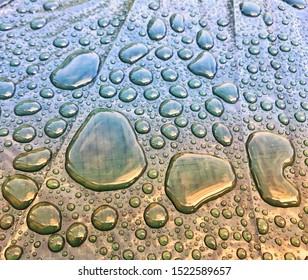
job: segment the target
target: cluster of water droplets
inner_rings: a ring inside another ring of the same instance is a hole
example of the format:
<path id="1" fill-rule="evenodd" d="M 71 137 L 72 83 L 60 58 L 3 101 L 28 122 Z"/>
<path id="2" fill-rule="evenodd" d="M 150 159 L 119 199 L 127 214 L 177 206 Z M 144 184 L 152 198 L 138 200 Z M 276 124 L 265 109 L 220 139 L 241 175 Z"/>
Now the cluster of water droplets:
<path id="1" fill-rule="evenodd" d="M 307 119 L 307 74 L 305 70 L 307 39 L 304 27 L 307 12 L 305 0 L 287 0 L 269 5 L 259 1 L 234 1 L 234 7 L 223 1 L 213 1 L 209 4 L 171 1 L 165 6 L 153 1 L 119 1 L 112 3 L 97 1 L 32 1 L 24 3 L 16 1 L 0 1 L 0 47 L 3 64 L 0 69 L 0 181 L 2 193 L 0 197 L 0 242 L 1 258 L 10 259 L 76 259 L 289 259 L 304 259 L 308 238 L 304 228 L 307 223 L 307 168 L 308 164 Z"/>

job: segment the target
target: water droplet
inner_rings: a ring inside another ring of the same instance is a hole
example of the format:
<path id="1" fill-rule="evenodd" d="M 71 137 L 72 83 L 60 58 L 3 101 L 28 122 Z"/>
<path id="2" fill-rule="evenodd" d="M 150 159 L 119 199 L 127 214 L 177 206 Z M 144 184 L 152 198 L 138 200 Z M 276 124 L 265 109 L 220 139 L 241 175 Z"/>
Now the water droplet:
<path id="1" fill-rule="evenodd" d="M 119 53 L 119 57 L 121 60 L 121 61 L 125 63 L 132 64 L 136 62 L 141 59 L 148 54 L 149 50 L 148 49 L 144 44 L 140 43 L 130 43 L 121 49 Z"/>
<path id="2" fill-rule="evenodd" d="M 173 14 L 170 18 L 170 25 L 172 29 L 176 32 L 180 33 L 184 31 L 185 29 L 185 23 L 184 17 L 180 14 Z"/>
<path id="3" fill-rule="evenodd" d="M 281 228 L 284 228 L 286 226 L 286 222 L 284 218 L 282 216 L 278 215 L 277 214 L 274 218 L 274 221 L 277 226 Z"/>
<path id="4" fill-rule="evenodd" d="M 114 111 L 103 109 L 97 109 L 92 112 L 76 133 L 68 147 L 66 155 L 66 170 L 73 179 L 87 188 L 97 191 L 122 189 L 130 186 L 142 175 L 147 165 L 146 159 L 129 122 L 122 114 Z M 104 133 L 108 130 L 108 134 Z"/>
<path id="5" fill-rule="evenodd" d="M 36 136 L 36 132 L 35 128 L 29 125 L 21 125 L 14 130 L 13 135 L 13 139 L 18 142 L 23 143 L 28 143 L 32 141 Z"/>
<path id="6" fill-rule="evenodd" d="M 119 99 L 124 102 L 128 103 L 136 99 L 137 97 L 137 92 L 133 87 L 127 86 L 123 88 L 122 88 L 119 94 Z"/>
<path id="7" fill-rule="evenodd" d="M 78 247 L 84 243 L 87 238 L 88 232 L 87 226 L 82 223 L 78 222 L 75 223 L 73 223 L 67 230 L 66 235 L 66 239 L 69 244 L 73 247 Z"/>
<path id="8" fill-rule="evenodd" d="M 132 251 L 128 249 L 127 249 L 123 251 L 123 259 L 126 260 L 132 260 L 134 259 L 134 255 L 133 251 Z"/>
<path id="9" fill-rule="evenodd" d="M 112 70 L 109 75 L 109 77 L 110 81 L 114 84 L 120 84 L 123 80 L 125 75 L 124 72 L 120 69 L 115 69 L 117 70 Z"/>
<path id="10" fill-rule="evenodd" d="M 205 51 L 201 53 L 188 65 L 188 68 L 193 74 L 205 77 L 209 79 L 213 79 L 215 77 L 217 70 L 217 64 L 215 58 L 210 52 L 206 51 Z"/>
<path id="11" fill-rule="evenodd" d="M 97 229 L 101 231 L 108 231 L 114 229 L 117 223 L 118 219 L 118 214 L 116 209 L 110 206 L 106 205 L 103 205 L 99 207 L 93 212 L 91 219 L 93 226 Z"/>
<path id="12" fill-rule="evenodd" d="M 245 241 L 249 243 L 252 239 L 252 235 L 249 231 L 245 230 L 246 231 L 243 231 L 242 235 Z"/>
<path id="13" fill-rule="evenodd" d="M 267 26 L 271 26 L 273 23 L 273 18 L 271 14 L 272 13 L 267 12 L 265 14 L 264 12 L 263 19 L 264 21 Z"/>
<path id="14" fill-rule="evenodd" d="M 267 252 L 265 252 L 264 254 L 263 252 L 262 259 L 265 260 L 273 260 L 273 257 L 271 253 Z"/>
<path id="15" fill-rule="evenodd" d="M 260 6 L 255 3 L 251 2 L 244 2 L 240 3 L 240 9 L 243 15 L 251 17 L 256 17 L 260 15 L 261 11 L 261 10 Z"/>
<path id="16" fill-rule="evenodd" d="M 98 73 L 100 62 L 100 58 L 95 52 L 91 51 L 87 51 L 77 51 L 67 57 L 63 63 L 51 73 L 50 78 L 51 82 L 57 87 L 61 89 L 68 90 L 73 90 L 84 86 L 92 82 Z"/>
<path id="17" fill-rule="evenodd" d="M 10 98 L 14 95 L 15 91 L 15 85 L 11 80 L 4 78 L 0 78 L 0 100 L 5 100 Z"/>
<path id="18" fill-rule="evenodd" d="M 220 228 L 218 232 L 219 236 L 222 240 L 227 240 L 229 237 L 229 231 L 225 228 Z"/>
<path id="19" fill-rule="evenodd" d="M 40 202 L 31 207 L 27 216 L 27 224 L 29 229 L 37 233 L 44 235 L 50 234 L 58 232 L 61 228 L 62 221 L 61 214 L 58 208 L 54 204 L 47 202 Z"/>
<path id="20" fill-rule="evenodd" d="M 40 29 L 44 27 L 46 25 L 47 21 L 45 18 L 35 18 L 37 19 L 33 19 L 30 23 L 30 25 L 31 29 L 36 30 Z"/>
<path id="21" fill-rule="evenodd" d="M 160 97 L 160 94 L 156 89 L 152 88 L 148 88 L 150 89 L 146 89 L 144 92 L 144 96 L 147 100 L 151 101 L 155 100 Z"/>
<path id="22" fill-rule="evenodd" d="M 5 214 L 1 217 L 0 222 L 0 227 L 2 230 L 6 230 L 10 229 L 13 225 L 15 220 L 14 216 L 10 214 Z"/>
<path id="23" fill-rule="evenodd" d="M 161 128 L 161 132 L 164 136 L 170 140 L 176 140 L 178 138 L 179 134 L 179 130 L 175 125 L 171 124 L 164 124 Z"/>
<path id="24" fill-rule="evenodd" d="M 26 116 L 35 114 L 38 112 L 42 109 L 41 105 L 38 102 L 30 100 L 24 100 L 17 104 L 14 109 L 14 113 L 18 116 Z"/>
<path id="25" fill-rule="evenodd" d="M 27 208 L 32 202 L 35 198 L 38 192 L 38 186 L 37 182 L 30 178 L 24 175 L 17 174 L 9 177 L 5 180 L 2 186 L 2 193 L 4 198 L 15 208 L 19 210 L 23 210 Z"/>
<path id="26" fill-rule="evenodd" d="M 206 128 L 201 124 L 199 123 L 194 123 L 193 125 L 192 123 L 191 129 L 192 133 L 197 137 L 200 138 L 204 138 L 206 136 L 207 132 Z"/>
<path id="27" fill-rule="evenodd" d="M 48 121 L 47 122 L 44 128 L 44 130 L 47 136 L 51 138 L 57 138 L 61 136 L 65 131 L 67 127 L 67 123 L 65 120 L 58 118 L 54 118 Z"/>
<path id="28" fill-rule="evenodd" d="M 214 97 L 209 99 L 205 102 L 205 107 L 208 112 L 214 116 L 218 117 L 222 115 L 224 111 L 224 107 L 221 101 L 218 99 Z"/>
<path id="29" fill-rule="evenodd" d="M 169 59 L 173 56 L 173 52 L 172 49 L 166 46 L 161 46 L 163 47 L 159 47 L 155 52 L 155 55 L 160 59 L 165 61 Z"/>
<path id="30" fill-rule="evenodd" d="M 150 141 L 150 145 L 155 149 L 160 149 L 164 147 L 165 145 L 165 140 L 160 136 L 155 135 L 151 137 Z"/>
<path id="31" fill-rule="evenodd" d="M 44 9 L 47 11 L 53 11 L 55 10 L 60 6 L 58 2 L 56 1 L 51 1 L 53 0 L 49 1 L 48 1 L 43 4 Z"/>
<path id="32" fill-rule="evenodd" d="M 75 104 L 71 102 L 67 102 L 63 104 L 62 104 L 59 109 L 59 112 L 61 116 L 67 118 L 71 118 L 75 116 L 78 112 L 79 111 L 79 107 Z"/>
<path id="33" fill-rule="evenodd" d="M 226 102 L 232 104 L 236 103 L 238 101 L 239 97 L 238 89 L 236 85 L 232 82 L 227 82 L 213 87 L 212 89 L 214 94 L 221 98 Z"/>
<path id="34" fill-rule="evenodd" d="M 226 147 L 231 145 L 233 140 L 233 136 L 232 136 L 231 132 L 227 126 L 222 123 L 214 123 L 212 127 L 212 131 L 215 138 L 219 143 Z"/>
<path id="35" fill-rule="evenodd" d="M 170 68 L 166 68 L 161 71 L 161 75 L 164 80 L 168 82 L 173 82 L 177 80 L 178 78 L 178 74 L 174 69 Z"/>
<path id="36" fill-rule="evenodd" d="M 258 190 L 262 198 L 271 205 L 279 207 L 287 207 L 298 206 L 300 202 L 300 195 L 296 187 L 289 182 L 285 177 L 283 172 L 286 167 L 292 165 L 294 161 L 294 150 L 292 144 L 284 137 L 268 132 L 256 132 L 258 133 L 251 134 L 247 142 L 247 147 L 251 171 L 254 179 L 255 179 Z"/>
<path id="37" fill-rule="evenodd" d="M 211 235 L 206 235 L 204 239 L 204 242 L 207 247 L 213 250 L 216 250 L 217 249 L 217 245 L 215 237 Z"/>
<path id="38" fill-rule="evenodd" d="M 251 92 L 245 92 L 244 95 L 244 97 L 247 102 L 252 104 L 256 102 L 257 100 L 257 98 L 255 94 Z"/>
<path id="39" fill-rule="evenodd" d="M 199 47 L 204 50 L 211 50 L 209 49 L 213 48 L 214 44 L 213 38 L 211 34 L 206 30 L 199 30 L 197 34 L 197 36 L 196 41 Z"/>
<path id="40" fill-rule="evenodd" d="M 65 241 L 64 237 L 60 234 L 56 234 L 58 233 L 51 235 L 48 239 L 48 247 L 50 251 L 55 252 L 53 253 L 60 252 L 64 247 Z"/>
<path id="41" fill-rule="evenodd" d="M 161 103 L 159 108 L 159 112 L 162 117 L 170 118 L 178 116 L 182 113 L 183 109 L 183 105 L 179 102 L 173 99 L 167 99 Z"/>
<path id="42" fill-rule="evenodd" d="M 175 119 L 175 124 L 179 127 L 186 127 L 188 124 L 188 119 L 186 117 L 182 116 L 178 117 Z"/>
<path id="43" fill-rule="evenodd" d="M 54 97 L 54 93 L 52 89 L 48 88 L 42 88 L 40 91 L 40 96 L 44 98 L 50 98 Z"/>
<path id="44" fill-rule="evenodd" d="M 144 86 L 149 84 L 153 81 L 153 77 L 151 72 L 149 70 L 142 67 L 136 67 L 129 73 L 129 77 L 132 83 L 133 83 L 140 86 Z"/>
<path id="45" fill-rule="evenodd" d="M 245 259 L 247 255 L 247 254 L 246 250 L 242 248 L 238 248 L 236 253 L 238 258 L 241 259 Z"/>
<path id="46" fill-rule="evenodd" d="M 263 235 L 268 233 L 269 229 L 269 225 L 267 221 L 265 219 L 261 218 L 257 218 L 257 224 L 258 232 Z"/>
<path id="47" fill-rule="evenodd" d="M 63 37 L 58 37 L 54 39 L 53 44 L 55 47 L 60 48 L 66 48 L 69 44 L 70 43 L 69 40 Z"/>
<path id="48" fill-rule="evenodd" d="M 46 183 L 46 186 L 50 189 L 56 189 L 60 187 L 60 182 L 56 179 L 51 179 L 53 178 L 49 179 L 48 179 Z"/>
<path id="49" fill-rule="evenodd" d="M 163 20 L 156 18 L 152 18 L 148 23 L 147 28 L 147 32 L 150 39 L 157 41 L 163 39 L 166 35 L 167 29 L 166 31 L 166 26 Z"/>
<path id="50" fill-rule="evenodd" d="M 144 212 L 144 219 L 147 225 L 152 228 L 159 228 L 164 227 L 168 220 L 168 213 L 166 208 L 161 204 L 156 202 L 153 202 L 147 206 Z"/>
<path id="51" fill-rule="evenodd" d="M 13 165 L 15 169 L 27 172 L 35 172 L 40 170 L 46 166 L 50 160 L 52 154 L 50 150 L 46 148 L 40 148 L 27 152 L 19 154 L 14 160 Z"/>
<path id="52" fill-rule="evenodd" d="M 183 60 L 188 60 L 192 58 L 194 54 L 191 49 L 187 48 L 182 48 L 182 49 L 178 51 L 178 55 L 180 59 L 181 58 Z"/>
<path id="53" fill-rule="evenodd" d="M 302 122 L 306 122 L 306 117 L 305 112 L 301 111 L 297 112 L 294 114 L 295 119 L 299 122 L 304 123 Z"/>
<path id="54" fill-rule="evenodd" d="M 138 239 L 143 240 L 145 240 L 147 236 L 147 231 L 145 229 L 141 228 L 139 229 L 137 229 L 135 233 L 135 235 Z"/>
<path id="55" fill-rule="evenodd" d="M 306 8 L 306 4 L 307 5 L 305 1 L 306 0 L 282 0 L 284 1 L 293 7 L 297 8 L 298 9 L 302 9 Z"/>
<path id="56" fill-rule="evenodd" d="M 148 121 L 144 120 L 138 120 L 135 124 L 135 128 L 137 132 L 141 134 L 145 134 L 149 132 L 151 130 L 150 123 Z"/>
<path id="57" fill-rule="evenodd" d="M 114 86 L 108 85 L 101 85 L 99 91 L 99 95 L 104 98 L 110 98 L 114 97 L 117 93 L 117 91 Z"/>
<path id="58" fill-rule="evenodd" d="M 6 260 L 19 260 L 21 257 L 23 253 L 23 248 L 17 245 L 10 245 L 5 251 L 4 255 Z"/>
<path id="59" fill-rule="evenodd" d="M 171 160 L 167 172 L 165 185 L 166 193 L 178 211 L 188 214 L 193 213 L 206 202 L 217 198 L 232 190 L 235 186 L 236 180 L 232 166 L 228 161 L 214 156 L 202 154 L 185 153 L 175 155 Z"/>
<path id="60" fill-rule="evenodd" d="M 182 86 L 178 84 L 174 85 L 172 85 L 169 89 L 170 95 L 171 93 L 174 97 L 181 98 L 186 98 L 188 95 L 188 93 L 186 89 Z"/>

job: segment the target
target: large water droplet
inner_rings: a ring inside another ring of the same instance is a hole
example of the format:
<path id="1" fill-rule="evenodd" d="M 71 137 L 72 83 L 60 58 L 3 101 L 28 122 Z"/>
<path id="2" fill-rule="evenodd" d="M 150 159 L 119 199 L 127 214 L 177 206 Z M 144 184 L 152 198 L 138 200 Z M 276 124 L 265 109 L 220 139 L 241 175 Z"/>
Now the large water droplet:
<path id="1" fill-rule="evenodd" d="M 67 150 L 66 167 L 67 171 L 74 180 L 88 188 L 97 191 L 112 190 L 126 188 L 133 184 L 143 173 L 147 165 L 144 154 L 137 140 L 133 130 L 128 120 L 121 114 L 114 111 L 103 109 L 97 109 L 92 112 L 74 136 Z"/>
<path id="2" fill-rule="evenodd" d="M 15 208 L 19 210 L 23 210 L 27 208 L 32 202 L 35 198 L 37 194 L 38 190 L 38 186 L 37 182 L 30 178 L 24 175 L 17 174 L 9 177 L 5 180 L 2 186 L 2 193 L 4 198 Z"/>
<path id="3" fill-rule="evenodd" d="M 206 50 L 210 50 L 214 45 L 213 37 L 212 36 L 208 31 L 204 30 L 199 30 L 197 34 L 196 43 L 197 41 L 198 46 L 202 49 Z"/>
<path id="4" fill-rule="evenodd" d="M 304 9 L 306 6 L 307 5 L 305 0 L 282 0 L 284 1 L 290 5 L 298 9 Z"/>
<path id="5" fill-rule="evenodd" d="M 147 32 L 150 39 L 155 40 L 159 40 L 163 39 L 166 35 L 166 26 L 163 20 L 156 18 L 152 18 L 148 23 L 147 28 Z"/>
<path id="6" fill-rule="evenodd" d="M 227 82 L 213 87 L 212 89 L 214 94 L 218 96 L 224 100 L 225 102 L 233 104 L 236 103 L 239 98 L 238 87 L 232 82 Z"/>
<path id="7" fill-rule="evenodd" d="M 234 188 L 236 181 L 235 175 L 231 164 L 226 160 L 209 155 L 188 153 L 174 155 L 171 160 L 167 172 L 165 186 L 166 193 L 178 211 L 188 214 L 196 212 L 198 208 L 208 201 L 215 199 L 230 191 Z"/>
<path id="8" fill-rule="evenodd" d="M 17 104 L 14 109 L 14 113 L 18 116 L 26 116 L 35 114 L 40 111 L 42 107 L 41 106 L 38 102 L 30 100 L 24 100 Z"/>
<path id="9" fill-rule="evenodd" d="M 153 77 L 151 72 L 148 69 L 140 67 L 136 67 L 129 73 L 129 77 L 132 83 L 133 83 L 140 86 L 144 86 L 149 84 L 153 81 Z"/>
<path id="10" fill-rule="evenodd" d="M 61 136 L 65 131 L 67 127 L 67 123 L 65 120 L 58 118 L 53 118 L 47 122 L 44 128 L 44 130 L 47 136 L 48 136 L 51 138 L 57 138 Z"/>
<path id="11" fill-rule="evenodd" d="M 27 224 L 29 229 L 37 233 L 45 235 L 54 233 L 58 232 L 61 228 L 62 221 L 61 214 L 58 208 L 54 204 L 47 202 L 40 202 L 32 206 L 27 216 Z"/>
<path id="12" fill-rule="evenodd" d="M 218 117 L 222 115 L 224 111 L 224 107 L 221 101 L 218 99 L 214 97 L 209 99 L 205 102 L 205 106 L 206 110 L 214 116 Z"/>
<path id="13" fill-rule="evenodd" d="M 19 260 L 21 257 L 23 253 L 23 248 L 17 245 L 10 245 L 5 251 L 4 255 L 6 260 Z"/>
<path id="14" fill-rule="evenodd" d="M 175 125 L 171 124 L 164 124 L 161 128 L 161 132 L 164 136 L 170 140 L 176 140 L 178 138 L 179 134 L 179 130 Z"/>
<path id="15" fill-rule="evenodd" d="M 47 21 L 45 18 L 35 18 L 37 19 L 33 19 L 30 23 L 30 25 L 31 29 L 36 30 L 40 29 L 44 27 L 46 25 Z"/>
<path id="16" fill-rule="evenodd" d="M 144 44 L 140 43 L 130 43 L 121 49 L 119 53 L 119 57 L 121 60 L 121 61 L 125 63 L 132 64 L 136 62 L 142 58 L 147 54 L 148 54 L 148 49 Z"/>
<path id="17" fill-rule="evenodd" d="M 159 112 L 161 116 L 165 117 L 170 118 L 178 116 L 182 113 L 183 109 L 183 105 L 179 102 L 173 99 L 168 99 L 164 101 L 163 101 L 160 106 L 159 108 Z"/>
<path id="18" fill-rule="evenodd" d="M 100 59 L 98 55 L 92 51 L 87 51 L 78 51 L 68 56 L 62 64 L 51 73 L 50 78 L 51 81 L 56 87 L 67 90 L 73 90 L 84 86 L 92 82 L 98 73 L 100 63 Z"/>
<path id="19" fill-rule="evenodd" d="M 14 130 L 13 135 L 13 139 L 18 142 L 23 143 L 28 143 L 32 141 L 35 137 L 36 136 L 36 132 L 35 128 L 29 125 L 21 125 Z"/>
<path id="20" fill-rule="evenodd" d="M 179 85 L 172 85 L 169 89 L 170 95 L 171 93 L 174 97 L 181 98 L 186 98 L 188 96 L 188 92 L 187 91 L 183 86 Z"/>
<path id="21" fill-rule="evenodd" d="M 165 61 L 169 59 L 173 56 L 173 52 L 171 48 L 166 46 L 161 46 L 163 47 L 159 47 L 155 52 L 155 55 L 160 59 Z"/>
<path id="22" fill-rule="evenodd" d="M 256 17 L 260 15 L 261 11 L 261 10 L 260 6 L 255 3 L 251 2 L 244 2 L 240 3 L 240 9 L 243 14 L 250 17 Z"/>
<path id="23" fill-rule="evenodd" d="M 294 150 L 292 145 L 285 137 L 268 132 L 255 132 L 257 133 L 251 134 L 247 142 L 247 149 L 249 157 L 250 166 L 252 174 L 256 182 L 257 188 L 262 198 L 271 205 L 279 207 L 287 207 L 298 206 L 300 202 L 300 195 L 296 187 L 289 182 L 285 177 L 283 172 L 286 167 L 292 165 L 294 161 Z"/>
<path id="24" fill-rule="evenodd" d="M 172 29 L 176 32 L 180 33 L 184 31 L 185 30 L 185 26 L 184 21 L 185 23 L 184 17 L 180 14 L 173 14 L 170 18 L 170 24 Z"/>
<path id="25" fill-rule="evenodd" d="M 193 74 L 205 77 L 209 79 L 213 79 L 216 74 L 217 68 L 217 64 L 215 58 L 210 52 L 206 51 L 205 51 L 201 53 L 188 65 L 188 68 Z"/>
<path id="26" fill-rule="evenodd" d="M 0 78 L 0 100 L 3 100 L 11 98 L 14 95 L 15 91 L 15 85 L 11 80 L 4 78 Z"/>
<path id="27" fill-rule="evenodd" d="M 50 149 L 46 148 L 40 148 L 38 149 L 32 150 L 32 151 L 19 154 L 14 160 L 13 165 L 15 169 L 27 172 L 35 172 L 40 170 L 45 167 L 50 160 L 52 154 Z"/>

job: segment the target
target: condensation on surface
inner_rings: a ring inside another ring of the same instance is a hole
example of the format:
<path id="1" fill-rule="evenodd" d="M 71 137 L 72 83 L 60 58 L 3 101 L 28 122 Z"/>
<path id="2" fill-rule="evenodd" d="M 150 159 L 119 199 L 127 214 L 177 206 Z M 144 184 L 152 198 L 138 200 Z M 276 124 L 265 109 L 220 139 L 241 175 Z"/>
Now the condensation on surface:
<path id="1" fill-rule="evenodd" d="M 308 164 L 307 115 L 308 106 L 307 69 L 308 47 L 307 26 L 308 12 L 306 0 L 198 1 L 118 0 L 114 1 L 82 0 L 26 0 L 0 1 L 0 259 L 295 259 L 307 259 L 308 193 L 307 168 Z"/>

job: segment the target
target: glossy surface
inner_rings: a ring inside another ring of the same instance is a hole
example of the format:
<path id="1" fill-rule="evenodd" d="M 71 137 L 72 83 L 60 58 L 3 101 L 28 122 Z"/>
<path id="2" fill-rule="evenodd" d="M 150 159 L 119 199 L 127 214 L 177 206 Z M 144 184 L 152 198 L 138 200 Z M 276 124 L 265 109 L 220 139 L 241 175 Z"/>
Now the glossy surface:
<path id="1" fill-rule="evenodd" d="M 100 1 L 96 0 L 28 0 L 0 1 L 0 188 L 17 175 L 24 175 L 34 188 L 29 190 L 18 183 L 5 194 L 0 193 L 0 259 L 114 260 L 118 259 L 197 260 L 219 259 L 224 260 L 286 260 L 307 258 L 307 227 L 308 201 L 307 168 L 308 164 L 307 117 L 307 0 L 248 1 L 240 0 L 177 1 L 133 0 Z M 236 182 L 233 187 L 198 206 L 198 202 L 207 197 L 197 186 L 207 186 L 220 169 L 208 172 L 203 165 L 195 161 L 182 170 L 184 175 L 173 173 L 173 192 L 181 203 L 177 209 L 175 200 L 166 192 L 170 161 L 181 154 L 213 158 L 231 168 Z M 190 195 L 192 204 L 188 205 L 183 192 L 176 191 L 179 185 Z M 26 223 L 38 204 L 34 223 Z M 15 208 L 22 200 L 29 206 L 20 210 Z M 257 133 L 270 133 L 268 138 L 259 137 Z M 66 168 L 70 160 L 72 169 Z"/>

